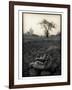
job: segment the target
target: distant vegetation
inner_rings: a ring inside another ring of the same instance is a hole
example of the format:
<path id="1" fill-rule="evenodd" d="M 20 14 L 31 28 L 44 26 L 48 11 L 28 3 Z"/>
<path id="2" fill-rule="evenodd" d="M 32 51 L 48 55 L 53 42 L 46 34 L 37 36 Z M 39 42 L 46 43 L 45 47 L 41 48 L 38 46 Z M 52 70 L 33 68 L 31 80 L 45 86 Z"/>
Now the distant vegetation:
<path id="1" fill-rule="evenodd" d="M 24 34 L 26 35 L 32 35 L 34 33 L 32 28 L 31 27 L 29 31 Z"/>

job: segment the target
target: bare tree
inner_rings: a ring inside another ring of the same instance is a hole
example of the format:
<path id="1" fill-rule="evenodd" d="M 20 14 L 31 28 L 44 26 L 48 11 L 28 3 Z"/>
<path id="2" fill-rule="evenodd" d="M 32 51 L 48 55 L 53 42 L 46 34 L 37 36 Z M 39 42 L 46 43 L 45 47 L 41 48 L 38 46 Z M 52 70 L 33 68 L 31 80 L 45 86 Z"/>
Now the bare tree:
<path id="1" fill-rule="evenodd" d="M 34 33 L 32 28 L 30 28 L 28 32 L 25 34 L 29 35 L 32 35 Z"/>
<path id="2" fill-rule="evenodd" d="M 40 24 L 43 28 L 44 26 L 45 32 L 45 36 L 48 37 L 49 37 L 49 31 L 51 31 L 53 27 L 54 28 L 55 28 L 55 24 L 52 22 L 50 22 L 45 19 L 44 18 L 42 22 L 40 22 Z"/>
<path id="3" fill-rule="evenodd" d="M 29 33 L 30 31 L 30 35 L 32 35 L 34 33 L 32 28 L 30 28 Z"/>

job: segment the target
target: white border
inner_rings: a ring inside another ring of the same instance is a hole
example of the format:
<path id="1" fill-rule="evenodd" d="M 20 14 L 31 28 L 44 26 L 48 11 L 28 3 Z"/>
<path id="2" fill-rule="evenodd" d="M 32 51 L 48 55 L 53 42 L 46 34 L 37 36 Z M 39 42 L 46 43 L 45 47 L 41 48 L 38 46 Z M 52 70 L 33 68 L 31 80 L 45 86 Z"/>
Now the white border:
<path id="1" fill-rule="evenodd" d="M 14 23 L 14 84 L 16 85 L 20 84 L 18 85 L 23 84 L 30 84 L 43 83 L 47 83 L 62 82 L 66 82 L 67 80 L 67 9 L 65 8 L 57 8 L 47 7 L 43 7 L 27 6 L 20 6 L 16 5 L 15 7 L 14 5 L 14 18 L 15 16 Z M 62 60 L 62 68 L 61 66 L 62 70 L 62 75 L 60 76 L 47 76 L 43 77 L 45 76 L 39 77 L 26 77 L 22 78 L 22 12 L 24 12 L 24 9 L 26 13 L 26 9 L 27 10 L 31 12 L 32 11 L 41 11 L 38 13 L 42 12 L 41 13 L 44 11 L 47 11 L 43 13 L 49 13 L 49 11 L 51 15 L 51 12 L 58 12 L 56 13 L 52 13 L 55 14 L 62 14 L 62 56 L 61 54 L 62 58 L 61 56 Z M 19 13 L 19 24 L 18 21 L 18 15 Z M 20 11 L 18 12 L 18 10 L 22 10 Z M 19 58 L 19 63 L 18 61 Z M 19 38 L 19 42 L 18 40 Z M 19 70 L 19 74 L 18 72 Z"/>

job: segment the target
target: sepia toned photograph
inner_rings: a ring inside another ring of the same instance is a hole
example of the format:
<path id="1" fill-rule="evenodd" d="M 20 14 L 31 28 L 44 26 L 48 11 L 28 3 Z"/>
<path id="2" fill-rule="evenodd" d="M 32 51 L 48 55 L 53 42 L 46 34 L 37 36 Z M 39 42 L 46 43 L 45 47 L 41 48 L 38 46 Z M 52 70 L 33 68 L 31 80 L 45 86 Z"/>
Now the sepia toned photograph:
<path id="1" fill-rule="evenodd" d="M 22 13 L 22 23 L 23 27 L 22 32 L 22 77 L 26 77 L 41 76 L 52 76 L 61 75 L 61 34 L 62 22 L 61 18 L 62 19 L 60 14 L 47 14 L 41 13 L 43 14 L 35 13 Z"/>

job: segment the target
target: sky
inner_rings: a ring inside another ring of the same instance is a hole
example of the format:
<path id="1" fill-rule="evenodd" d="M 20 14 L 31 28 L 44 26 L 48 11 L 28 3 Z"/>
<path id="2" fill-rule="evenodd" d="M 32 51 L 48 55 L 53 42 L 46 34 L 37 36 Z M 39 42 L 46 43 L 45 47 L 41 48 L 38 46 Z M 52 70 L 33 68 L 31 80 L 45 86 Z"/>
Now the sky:
<path id="1" fill-rule="evenodd" d="M 23 23 L 24 21 L 23 25 L 23 29 L 24 33 L 28 32 L 30 29 L 31 27 L 33 29 L 33 33 L 39 35 L 44 35 L 44 27 L 43 29 L 39 23 L 44 19 L 48 20 L 47 21 L 55 23 L 56 27 L 57 28 L 51 28 L 53 29 L 49 32 L 51 36 L 52 35 L 56 35 L 59 31 L 60 33 L 60 24 L 61 20 L 60 22 L 61 18 L 60 20 L 60 15 L 56 15 L 52 14 L 54 15 L 50 14 L 52 15 L 48 14 L 35 14 L 29 13 L 31 14 L 27 13 L 23 13 Z"/>

